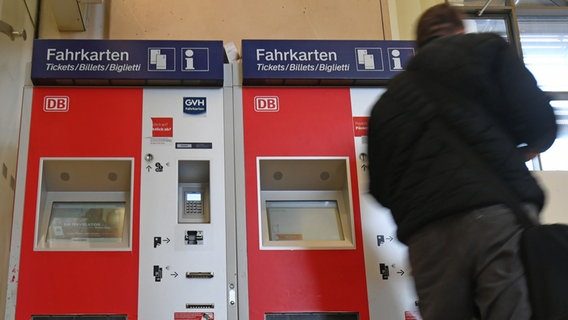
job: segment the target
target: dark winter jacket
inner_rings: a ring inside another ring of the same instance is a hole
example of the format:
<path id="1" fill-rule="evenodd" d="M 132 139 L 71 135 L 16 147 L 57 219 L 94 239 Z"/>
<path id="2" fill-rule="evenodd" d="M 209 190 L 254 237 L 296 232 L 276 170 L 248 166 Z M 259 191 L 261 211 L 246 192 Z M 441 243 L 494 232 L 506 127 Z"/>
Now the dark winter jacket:
<path id="1" fill-rule="evenodd" d="M 373 108 L 369 124 L 369 158 L 370 192 L 382 205 L 390 209 L 398 228 L 398 239 L 404 242 L 421 227 L 438 219 L 490 205 L 503 203 L 503 196 L 493 188 L 489 174 L 472 163 L 470 157 L 447 141 L 433 125 L 433 121 L 440 121 L 448 128 L 447 132 L 485 161 L 494 173 L 499 176 L 522 201 L 532 203 L 542 208 L 544 201 L 544 193 L 525 166 L 525 152 L 542 152 L 549 148 L 556 138 L 556 121 L 549 100 L 537 86 L 535 80 L 506 41 L 494 34 L 465 34 L 438 38 L 423 46 L 409 63 L 405 71 L 390 81 L 387 90 Z"/>

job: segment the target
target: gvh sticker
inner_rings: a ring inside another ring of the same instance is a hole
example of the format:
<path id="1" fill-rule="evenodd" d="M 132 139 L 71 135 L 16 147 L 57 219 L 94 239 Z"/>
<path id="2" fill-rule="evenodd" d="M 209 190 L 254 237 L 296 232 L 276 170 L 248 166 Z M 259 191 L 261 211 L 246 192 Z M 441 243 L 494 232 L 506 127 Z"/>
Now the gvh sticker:
<path id="1" fill-rule="evenodd" d="M 152 137 L 173 137 L 173 118 L 151 118 L 152 122 Z"/>
<path id="2" fill-rule="evenodd" d="M 44 99 L 43 110 L 46 112 L 65 112 L 69 111 L 69 102 L 70 100 L 68 96 L 45 96 Z"/>
<path id="3" fill-rule="evenodd" d="M 254 99 L 254 105 L 255 111 L 260 112 L 275 112 L 279 111 L 279 98 L 276 96 L 256 96 Z"/>
<path id="4" fill-rule="evenodd" d="M 185 114 L 194 115 L 201 115 L 206 113 L 207 109 L 207 101 L 206 97 L 183 97 L 183 111 Z"/>

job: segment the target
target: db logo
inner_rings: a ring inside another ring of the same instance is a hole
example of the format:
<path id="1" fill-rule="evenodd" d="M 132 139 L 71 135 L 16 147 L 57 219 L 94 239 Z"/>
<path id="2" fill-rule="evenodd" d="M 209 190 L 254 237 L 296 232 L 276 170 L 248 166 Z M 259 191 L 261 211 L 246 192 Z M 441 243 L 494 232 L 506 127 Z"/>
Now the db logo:
<path id="1" fill-rule="evenodd" d="M 69 111 L 69 97 L 67 96 L 46 96 L 45 98 L 44 96 L 44 101 L 43 110 L 46 112 L 65 112 Z"/>
<path id="2" fill-rule="evenodd" d="M 255 111 L 260 112 L 275 112 L 279 111 L 279 98 L 275 96 L 258 96 L 254 98 L 254 107 Z"/>

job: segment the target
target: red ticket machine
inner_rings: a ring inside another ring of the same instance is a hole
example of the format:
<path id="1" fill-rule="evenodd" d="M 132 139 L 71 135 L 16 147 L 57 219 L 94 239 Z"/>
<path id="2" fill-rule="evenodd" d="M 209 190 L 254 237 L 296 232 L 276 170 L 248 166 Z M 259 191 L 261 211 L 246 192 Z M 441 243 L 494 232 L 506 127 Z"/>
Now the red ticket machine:
<path id="1" fill-rule="evenodd" d="M 245 203 L 243 210 L 246 228 L 246 260 L 239 264 L 247 266 L 248 301 L 244 314 L 254 320 L 318 320 L 376 320 L 397 317 L 414 319 L 415 303 L 411 280 L 406 272 L 405 249 L 391 244 L 394 226 L 388 211 L 380 207 L 367 191 L 366 126 L 371 107 L 383 91 L 386 82 L 401 71 L 414 52 L 413 43 L 390 41 L 279 40 L 244 40 L 242 46 L 242 115 Z"/>
<path id="2" fill-rule="evenodd" d="M 336 88 L 243 88 L 243 109 L 245 162 L 248 276 L 250 320 L 276 319 L 293 313 L 314 318 L 332 314 L 338 319 L 369 319 L 362 240 L 359 210 L 352 121 L 349 90 Z M 271 103 L 273 108 L 263 108 Z"/>
<path id="3" fill-rule="evenodd" d="M 140 143 L 132 143 L 141 139 L 142 89 L 81 88 L 60 87 L 56 88 L 34 88 L 32 100 L 24 109 L 23 128 L 30 128 L 27 149 L 27 161 L 20 161 L 21 165 L 27 166 L 23 199 L 23 216 L 15 319 L 42 319 L 42 315 L 65 314 L 99 314 L 112 315 L 116 319 L 136 318 L 137 309 L 138 249 L 139 176 L 141 148 Z"/>

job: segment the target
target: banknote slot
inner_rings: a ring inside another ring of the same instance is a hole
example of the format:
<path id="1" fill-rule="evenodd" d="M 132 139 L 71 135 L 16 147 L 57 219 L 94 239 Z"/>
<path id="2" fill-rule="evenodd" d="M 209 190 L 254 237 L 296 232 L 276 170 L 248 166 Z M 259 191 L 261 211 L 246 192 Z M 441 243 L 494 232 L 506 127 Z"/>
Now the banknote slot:
<path id="1" fill-rule="evenodd" d="M 187 303 L 186 305 L 186 309 L 214 309 L 214 304 L 203 304 Z"/>
<path id="2" fill-rule="evenodd" d="M 212 272 L 186 272 L 186 278 L 191 279 L 210 279 L 214 277 L 214 273 Z"/>

